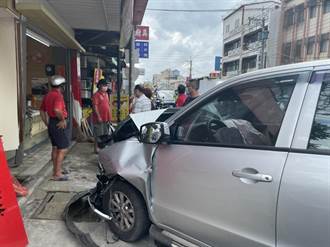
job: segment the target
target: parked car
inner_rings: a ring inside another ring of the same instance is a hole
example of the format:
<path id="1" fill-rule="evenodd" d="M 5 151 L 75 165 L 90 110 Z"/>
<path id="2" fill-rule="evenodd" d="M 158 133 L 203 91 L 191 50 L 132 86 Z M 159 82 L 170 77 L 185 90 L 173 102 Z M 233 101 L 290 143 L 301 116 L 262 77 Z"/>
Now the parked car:
<path id="1" fill-rule="evenodd" d="M 94 212 L 107 219 L 111 230 L 123 241 L 136 241 L 149 231 L 158 245 L 173 246 L 295 246 L 303 247 L 330 246 L 330 72 L 330 60 L 324 60 L 265 69 L 235 77 L 221 84 L 214 89 L 180 110 L 163 122 L 154 122 L 145 124 L 140 128 L 139 139 L 133 138 L 116 143 L 101 152 L 99 157 L 100 169 L 99 181 L 89 198 L 89 202 Z"/>
<path id="2" fill-rule="evenodd" d="M 175 107 L 176 106 L 175 101 L 175 92 L 172 90 L 157 90 L 156 93 L 156 105 L 157 109 L 162 109 L 171 107 Z"/>

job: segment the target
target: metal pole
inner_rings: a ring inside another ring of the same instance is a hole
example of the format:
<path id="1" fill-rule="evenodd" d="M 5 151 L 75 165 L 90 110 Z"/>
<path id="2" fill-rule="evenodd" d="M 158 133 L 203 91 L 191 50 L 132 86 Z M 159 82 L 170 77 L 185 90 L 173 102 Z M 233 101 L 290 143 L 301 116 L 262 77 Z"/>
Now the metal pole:
<path id="1" fill-rule="evenodd" d="M 189 75 L 189 79 L 192 79 L 192 60 L 190 57 L 190 62 Z"/>
<path id="2" fill-rule="evenodd" d="M 133 84 L 132 80 L 132 76 L 133 66 L 134 66 L 132 62 L 133 60 L 132 61 L 133 49 L 133 43 L 134 37 L 132 32 L 130 43 L 129 52 L 129 98 L 131 97 L 132 93 L 132 84 Z"/>
<path id="3" fill-rule="evenodd" d="M 118 45 L 117 63 L 117 95 L 117 122 L 120 122 L 120 109 L 121 103 L 120 105 L 121 89 L 121 67 L 120 50 L 120 46 Z"/>
<path id="4" fill-rule="evenodd" d="M 262 41 L 261 54 L 261 65 L 260 67 L 261 69 L 264 68 L 264 61 L 265 45 L 265 18 L 263 15 L 262 20 L 262 28 L 261 37 Z"/>
<path id="5" fill-rule="evenodd" d="M 17 43 L 18 49 L 19 54 L 17 54 L 18 62 L 19 67 L 17 72 L 18 74 L 18 84 L 19 96 L 18 100 L 19 124 L 19 140 L 20 144 L 16 153 L 15 161 L 15 165 L 20 165 L 23 163 L 24 153 L 25 126 L 26 106 L 26 94 L 27 76 L 26 69 L 27 65 L 26 56 L 27 49 L 26 38 L 26 21 L 24 17 L 21 17 L 16 27 L 18 32 L 16 32 L 19 42 Z"/>
<path id="6" fill-rule="evenodd" d="M 71 72 L 72 70 L 71 65 L 71 61 L 72 55 L 71 57 L 71 52 L 75 52 L 74 51 L 70 49 L 66 49 L 65 51 L 66 63 L 66 81 L 67 81 L 66 85 L 65 96 L 65 100 L 68 112 L 68 122 L 69 136 L 71 140 L 72 138 L 73 118 L 73 108 L 72 81 Z"/>

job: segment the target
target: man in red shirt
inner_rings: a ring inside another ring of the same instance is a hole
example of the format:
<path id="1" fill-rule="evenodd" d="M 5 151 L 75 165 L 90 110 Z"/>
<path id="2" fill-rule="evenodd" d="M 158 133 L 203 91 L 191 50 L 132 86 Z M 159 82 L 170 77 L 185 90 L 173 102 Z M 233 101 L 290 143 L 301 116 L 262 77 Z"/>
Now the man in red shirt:
<path id="1" fill-rule="evenodd" d="M 187 95 L 185 94 L 186 88 L 184 85 L 180 84 L 178 87 L 178 93 L 179 95 L 176 102 L 176 107 L 182 107 L 184 104 L 187 98 Z"/>
<path id="2" fill-rule="evenodd" d="M 42 104 L 40 109 L 41 117 L 43 121 L 48 127 L 48 132 L 52 145 L 53 176 L 53 180 L 58 181 L 64 181 L 69 180 L 67 176 L 63 175 L 62 170 L 62 163 L 64 159 L 65 155 L 70 144 L 70 142 L 66 120 L 68 116 L 62 92 L 63 92 L 63 86 L 65 82 L 65 78 L 61 76 L 52 76 L 51 81 L 51 85 L 52 89 L 43 99 Z"/>
<path id="3" fill-rule="evenodd" d="M 109 125 L 112 119 L 111 109 L 110 107 L 109 96 L 107 92 L 108 90 L 108 84 L 105 79 L 101 79 L 98 83 L 97 88 L 98 86 L 98 91 L 94 94 L 92 98 L 93 106 L 93 113 L 92 118 L 94 126 L 95 142 L 95 151 L 98 152 L 99 148 L 103 148 L 104 143 L 108 138 L 110 134 L 109 131 Z"/>

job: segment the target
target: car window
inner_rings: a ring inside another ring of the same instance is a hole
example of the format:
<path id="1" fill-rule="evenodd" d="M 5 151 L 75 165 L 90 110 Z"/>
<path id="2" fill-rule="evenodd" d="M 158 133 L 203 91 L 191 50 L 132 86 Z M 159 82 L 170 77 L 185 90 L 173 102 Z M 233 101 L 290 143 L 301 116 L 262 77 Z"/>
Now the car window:
<path id="1" fill-rule="evenodd" d="M 330 150 L 330 72 L 322 74 L 323 78 L 323 81 L 321 90 L 312 127 L 308 148 L 314 150 Z"/>
<path id="2" fill-rule="evenodd" d="M 289 76 L 279 77 L 252 82 L 226 89 L 220 92 L 214 99 L 199 107 L 190 114 L 179 121 L 176 128 L 175 139 L 182 142 L 201 142 L 225 144 L 254 145 L 260 145 L 275 146 L 278 134 L 298 76 Z"/>

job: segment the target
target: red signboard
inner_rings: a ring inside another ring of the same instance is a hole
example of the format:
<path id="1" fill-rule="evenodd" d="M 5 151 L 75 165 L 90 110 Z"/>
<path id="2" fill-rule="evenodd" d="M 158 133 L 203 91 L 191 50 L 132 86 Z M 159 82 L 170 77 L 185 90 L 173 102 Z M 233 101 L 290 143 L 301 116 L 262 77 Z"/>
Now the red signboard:
<path id="1" fill-rule="evenodd" d="M 12 178 L 9 171 L 5 154 L 2 143 L 1 135 L 0 137 L 0 247 L 23 247 L 27 246 L 28 242 L 21 215 L 20 210 L 17 203 L 16 196 L 14 191 L 12 182 Z"/>
<path id="2" fill-rule="evenodd" d="M 148 42 L 149 38 L 149 26 L 137 26 L 135 32 L 135 40 L 147 40 Z"/>

